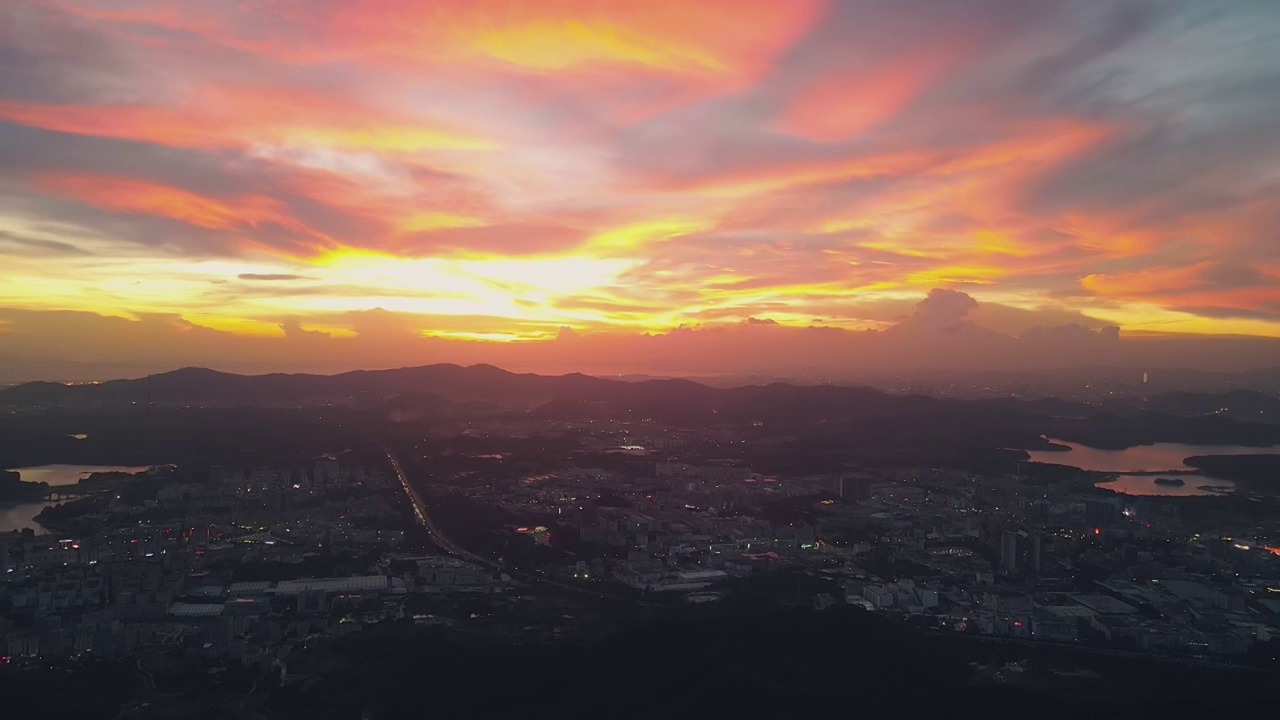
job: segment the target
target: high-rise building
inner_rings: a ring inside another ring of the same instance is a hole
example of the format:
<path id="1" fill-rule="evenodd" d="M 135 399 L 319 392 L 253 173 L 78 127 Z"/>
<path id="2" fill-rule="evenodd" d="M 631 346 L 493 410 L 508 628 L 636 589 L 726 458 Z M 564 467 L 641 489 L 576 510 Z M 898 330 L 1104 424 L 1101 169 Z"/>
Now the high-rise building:
<path id="1" fill-rule="evenodd" d="M 857 502 L 861 502 L 870 500 L 872 496 L 871 487 L 871 479 L 869 476 L 857 475 L 850 477 L 843 477 L 841 480 L 841 498 Z"/>
<path id="2" fill-rule="evenodd" d="M 1117 512 L 1116 506 L 1110 502 L 1099 500 L 1091 500 L 1086 503 L 1085 510 L 1085 520 L 1088 527 L 1102 529 L 1109 528 L 1114 523 Z"/>
<path id="3" fill-rule="evenodd" d="M 1042 534 L 1036 530 L 1029 533 L 1028 540 L 1027 563 L 1029 568 L 1037 575 L 1041 572 Z"/>
<path id="4" fill-rule="evenodd" d="M 1017 532 L 1008 530 L 1003 532 L 1001 539 L 1000 564 L 1002 569 L 1007 573 L 1011 573 L 1015 572 L 1018 566 L 1018 544 L 1019 536 Z"/>

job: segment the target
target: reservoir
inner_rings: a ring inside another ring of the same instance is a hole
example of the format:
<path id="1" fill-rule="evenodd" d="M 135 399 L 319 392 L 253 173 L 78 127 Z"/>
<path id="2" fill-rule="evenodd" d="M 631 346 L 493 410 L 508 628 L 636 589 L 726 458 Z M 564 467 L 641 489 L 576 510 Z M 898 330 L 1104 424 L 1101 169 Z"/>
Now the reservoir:
<path id="1" fill-rule="evenodd" d="M 1229 493 L 1235 489 L 1235 483 L 1231 481 L 1207 477 L 1202 475 L 1179 475 L 1173 476 L 1184 481 L 1184 485 L 1178 486 L 1163 485 L 1155 482 L 1158 476 L 1148 475 L 1119 475 L 1112 481 L 1096 483 L 1096 487 L 1130 495 L 1161 496 L 1199 496 Z"/>
<path id="2" fill-rule="evenodd" d="M 45 507 L 57 504 L 45 501 L 37 501 L 8 504 L 0 503 L 0 532 L 6 532 L 31 527 L 38 534 L 45 532 L 44 528 L 32 519 L 41 512 Z"/>
<path id="3" fill-rule="evenodd" d="M 151 466 L 115 466 L 93 465 L 53 464 L 13 469 L 9 471 L 20 473 L 20 479 L 25 482 L 43 482 L 53 486 L 75 485 L 81 479 L 87 477 L 94 472 L 112 472 L 137 473 L 149 470 Z"/>
<path id="4" fill-rule="evenodd" d="M 1188 457 L 1202 455 L 1247 455 L 1280 453 L 1280 445 L 1267 448 L 1223 445 L 1194 445 L 1174 443 L 1160 443 L 1117 450 L 1099 449 L 1048 437 L 1050 442 L 1070 447 L 1070 451 L 1028 451 L 1031 461 L 1072 466 L 1085 470 L 1118 474 L 1113 481 L 1097 483 L 1097 487 L 1131 495 L 1172 496 L 1201 496 L 1230 492 L 1236 488 L 1235 483 L 1194 473 L 1195 469 L 1186 465 L 1183 460 Z M 1163 473 L 1179 473 L 1171 476 L 1183 481 L 1182 485 L 1156 484 L 1157 475 L 1138 475 L 1133 473 Z"/>
<path id="5" fill-rule="evenodd" d="M 1028 451 L 1031 461 L 1073 466 L 1084 470 L 1117 473 L 1182 472 L 1194 471 L 1182 461 L 1188 457 L 1202 455 L 1238 455 L 1275 454 L 1280 453 L 1280 445 L 1266 448 L 1222 445 L 1193 445 L 1174 443 L 1159 443 L 1120 450 L 1103 450 L 1048 437 L 1049 442 L 1070 447 L 1070 451 Z"/>
<path id="6" fill-rule="evenodd" d="M 32 467 L 15 468 L 11 471 L 20 473 L 20 480 L 28 482 L 47 482 L 51 487 L 73 485 L 83 478 L 94 472 L 121 472 L 136 473 L 148 470 L 149 466 L 120 466 L 56 464 Z M 0 503 L 0 533 L 30 527 L 39 533 L 45 530 L 32 519 L 46 507 L 57 503 L 42 501 L 30 501 L 17 503 Z"/>

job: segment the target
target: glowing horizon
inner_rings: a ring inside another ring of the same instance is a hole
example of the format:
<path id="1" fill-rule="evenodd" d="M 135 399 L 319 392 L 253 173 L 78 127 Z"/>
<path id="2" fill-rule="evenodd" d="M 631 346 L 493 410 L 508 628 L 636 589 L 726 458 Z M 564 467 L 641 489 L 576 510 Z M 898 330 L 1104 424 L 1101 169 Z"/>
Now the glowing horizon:
<path id="1" fill-rule="evenodd" d="M 893 328 L 933 288 L 961 291 L 990 306 L 987 326 L 1015 336 L 1032 326 L 1120 327 L 1135 334 L 1280 337 L 1279 146 L 1274 142 L 1280 9 L 1261 4 L 1226 13 L 1159 2 L 1074 3 L 973 0 L 946 4 L 748 0 L 699 3 L 481 0 L 476 2 L 204 3 L 188 0 L 20 0 L 1 11 L 0 45 L 9 57 L 0 80 L 0 339 L 56 313 L 83 312 L 145 325 L 150 319 L 247 338 L 381 338 L 363 322 L 383 310 L 413 336 L 477 343 L 550 340 L 564 333 L 632 335 L 756 322 L 860 331 Z"/>

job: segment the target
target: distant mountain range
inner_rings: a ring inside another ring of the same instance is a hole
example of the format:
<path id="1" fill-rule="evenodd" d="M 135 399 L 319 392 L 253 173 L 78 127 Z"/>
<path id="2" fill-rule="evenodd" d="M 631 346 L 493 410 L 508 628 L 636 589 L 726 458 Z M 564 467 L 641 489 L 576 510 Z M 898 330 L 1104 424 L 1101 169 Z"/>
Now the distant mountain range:
<path id="1" fill-rule="evenodd" d="M 378 402 L 406 392 L 430 393 L 451 401 L 480 400 L 502 404 L 519 405 L 570 395 L 616 383 L 583 375 L 547 376 L 511 373 L 489 365 L 462 366 L 445 364 L 377 371 L 356 371 L 333 375 L 295 374 L 240 375 L 201 368 L 186 368 L 142 378 L 72 385 L 44 382 L 27 383 L 0 390 L 0 406 L 62 406 L 140 404 L 179 404 L 256 405 L 298 403 L 323 399 L 344 400 L 372 399 Z"/>
<path id="2" fill-rule="evenodd" d="M 1123 447 L 1152 442 L 1267 445 L 1280 442 L 1280 398 L 1262 392 L 1172 393 L 1146 398 L 1120 397 L 1099 405 L 1049 398 L 1030 401 L 1007 398 L 961 400 L 885 393 L 868 387 L 773 384 L 720 388 L 682 379 L 653 379 L 631 382 L 573 374 L 557 376 L 512 373 L 492 366 L 441 364 L 390 370 L 349 372 L 335 375 L 281 374 L 246 376 L 190 367 L 145 378 L 80 385 L 37 382 L 0 389 L 0 408 L 23 410 L 118 410 L 148 406 L 166 407 L 283 408 L 339 404 L 377 413 L 384 421 L 407 422 L 438 417 L 463 418 L 514 412 L 545 420 L 648 419 L 691 427 L 754 423 L 767 424 L 772 432 L 859 439 L 865 443 L 923 443 L 1028 448 L 1042 446 L 1041 434 L 1101 447 Z"/>
<path id="3" fill-rule="evenodd" d="M 868 387 L 830 386 L 799 386 L 778 382 L 761 386 L 715 387 L 685 379 L 616 380 L 581 374 L 547 375 L 508 372 L 495 366 L 439 364 L 389 370 L 357 370 L 333 375 L 293 374 L 240 375 L 201 368 L 185 368 L 142 378 L 87 384 L 35 382 L 0 389 L 0 407 L 67 407 L 148 405 L 274 406 L 332 401 L 366 405 L 415 406 L 432 402 L 451 404 L 475 402 L 505 409 L 536 409 L 546 416 L 573 415 L 585 404 L 614 404 L 632 411 L 707 410 L 733 419 L 758 414 L 773 415 L 803 413 L 816 417 L 882 414 L 884 410 L 939 411 L 946 405 L 964 411 L 983 409 L 1082 419 L 1106 409 L 1122 414 L 1153 413 L 1188 416 L 1224 414 L 1280 423 L 1280 398 L 1262 392 L 1234 391 L 1223 393 L 1170 392 L 1150 398 L 1120 397 L 1102 407 L 1051 398 L 1028 401 L 1000 398 L 981 400 L 937 400 L 931 397 L 891 395 Z"/>

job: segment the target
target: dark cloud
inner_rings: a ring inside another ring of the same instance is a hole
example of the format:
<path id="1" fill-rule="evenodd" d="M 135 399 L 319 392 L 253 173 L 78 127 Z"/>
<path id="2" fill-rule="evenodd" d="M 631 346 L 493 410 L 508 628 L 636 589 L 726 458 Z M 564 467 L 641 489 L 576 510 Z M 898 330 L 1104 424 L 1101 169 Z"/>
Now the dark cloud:
<path id="1" fill-rule="evenodd" d="M 1100 340 L 1110 342 L 1119 340 L 1119 328 L 1115 326 L 1105 326 L 1095 330 L 1080 324 L 1067 324 L 1051 327 L 1036 326 L 1021 336 L 1022 340 L 1029 342 L 1042 342 L 1047 341 L 1060 342 L 1064 341 L 1077 342 Z"/>
<path id="2" fill-rule="evenodd" d="M 1231 261 L 1215 263 L 1204 271 L 1200 276 L 1205 286 L 1216 288 L 1237 288 L 1263 286 L 1269 286 L 1277 282 L 1275 278 L 1267 276 L 1248 263 Z M 1180 289 L 1172 289 L 1175 293 Z"/>
<path id="3" fill-rule="evenodd" d="M 316 278 L 302 275 L 278 273 L 242 273 L 237 276 L 240 280 L 253 281 L 285 281 L 308 280 L 313 280 Z"/>
<path id="4" fill-rule="evenodd" d="M 953 330 L 959 328 L 973 311 L 977 310 L 979 303 L 971 296 L 963 292 L 938 288 L 931 290 L 926 298 L 917 303 L 915 313 L 910 321 L 913 325 L 934 330 Z"/>
<path id="5" fill-rule="evenodd" d="M 289 319 L 280 323 L 280 327 L 283 332 L 286 339 L 293 340 L 303 339 L 326 340 L 331 338 L 331 333 L 313 330 L 307 330 L 302 327 L 300 321 L 296 319 Z"/>
<path id="6" fill-rule="evenodd" d="M 1018 336 L 1038 327 L 1077 326 L 1095 330 L 1106 326 L 1107 323 L 1062 306 L 1046 306 L 1033 309 L 1022 308 L 996 303 L 984 302 L 969 316 L 975 323 L 1003 333 Z"/>
<path id="7" fill-rule="evenodd" d="M 80 255 L 85 256 L 93 254 L 80 247 L 67 242 L 30 237 L 17 233 L 6 231 L 0 231 L 0 250 L 6 245 L 15 246 L 25 252 L 34 252 L 40 254 L 69 255 Z"/>
<path id="8" fill-rule="evenodd" d="M 1105 14 L 1093 27 L 1086 29 L 1083 37 L 1060 51 L 1039 59 L 1028 66 L 1021 79 L 1022 89 L 1032 92 L 1041 91 L 1081 68 L 1095 63 L 1149 32 L 1164 15 L 1157 3 L 1123 0 L 1104 10 Z"/>
<path id="9" fill-rule="evenodd" d="M 127 48 L 108 36 L 102 29 L 54 8 L 35 3 L 7 3 L 0 10 L 0 83 L 5 98 L 58 103 L 84 102 L 90 99 L 112 100 L 126 95 L 129 82 L 145 69 L 135 62 Z"/>

